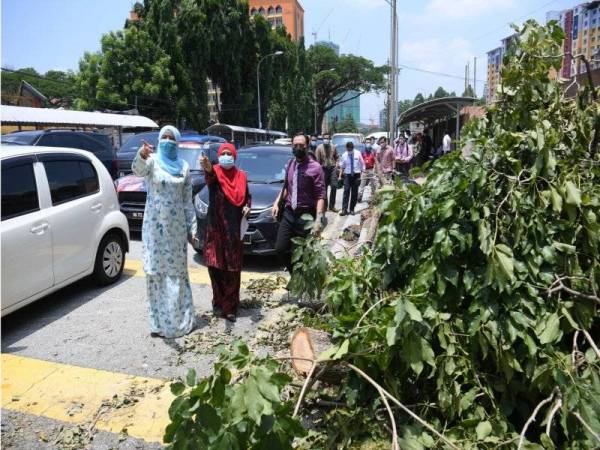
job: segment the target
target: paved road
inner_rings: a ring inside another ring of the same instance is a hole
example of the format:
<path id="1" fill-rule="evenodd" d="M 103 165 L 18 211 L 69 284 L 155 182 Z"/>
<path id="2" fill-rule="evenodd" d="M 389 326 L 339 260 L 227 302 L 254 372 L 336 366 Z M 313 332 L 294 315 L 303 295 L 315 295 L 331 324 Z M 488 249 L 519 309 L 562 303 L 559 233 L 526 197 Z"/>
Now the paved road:
<path id="1" fill-rule="evenodd" d="M 232 326 L 210 315 L 212 295 L 207 271 L 198 255 L 189 247 L 188 262 L 198 326 L 189 339 L 166 340 L 149 337 L 145 301 L 145 280 L 141 265 L 142 246 L 139 236 L 133 235 L 123 278 L 114 285 L 100 289 L 90 280 L 82 280 L 27 307 L 2 319 L 2 443 L 4 448 L 91 448 L 98 449 L 121 448 L 158 449 L 164 427 L 168 423 L 167 410 L 172 397 L 168 389 L 168 380 L 183 375 L 193 366 L 201 377 L 212 371 L 213 347 L 239 338 L 253 344 L 253 348 L 261 353 L 278 351 L 270 336 L 264 337 L 258 326 L 283 320 L 293 325 L 293 308 L 286 304 L 282 289 L 273 292 L 274 305 L 242 309 L 238 321 Z M 274 257 L 247 257 L 244 264 L 243 287 L 252 281 L 285 274 Z M 343 228 L 357 220 L 359 216 L 340 217 L 329 213 L 329 226 L 325 233 L 326 238 L 336 240 Z M 248 292 L 242 288 L 242 299 L 249 298 Z M 114 405 L 110 408 L 105 407 L 107 401 Z"/>

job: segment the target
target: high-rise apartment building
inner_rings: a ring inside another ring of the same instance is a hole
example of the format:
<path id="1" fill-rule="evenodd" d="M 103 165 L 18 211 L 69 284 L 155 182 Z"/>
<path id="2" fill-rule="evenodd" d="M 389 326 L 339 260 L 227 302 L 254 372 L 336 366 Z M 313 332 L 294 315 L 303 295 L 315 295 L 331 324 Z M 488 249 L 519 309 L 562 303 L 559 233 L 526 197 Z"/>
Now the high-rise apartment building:
<path id="1" fill-rule="evenodd" d="M 486 103 L 493 103 L 496 98 L 496 89 L 501 80 L 501 67 L 503 58 L 511 42 L 514 38 L 514 34 L 502 40 L 502 45 L 492 50 L 487 53 L 487 62 Z"/>
<path id="2" fill-rule="evenodd" d="M 600 64 L 597 60 L 600 55 L 600 1 L 594 1 L 581 4 L 573 8 L 561 11 L 552 11 L 548 12 L 546 17 L 547 21 L 556 20 L 563 29 L 565 33 L 565 39 L 563 45 L 564 56 L 563 60 L 563 64 L 560 75 L 565 79 L 569 79 L 575 76 L 586 72 L 586 67 L 582 60 L 577 56 L 582 55 L 591 61 L 591 69 L 600 68 Z"/>
<path id="3" fill-rule="evenodd" d="M 271 24 L 273 28 L 284 26 L 291 36 L 293 40 L 297 41 L 304 36 L 304 10 L 298 0 L 249 0 L 250 12 L 251 15 L 259 14 L 266 18 Z"/>

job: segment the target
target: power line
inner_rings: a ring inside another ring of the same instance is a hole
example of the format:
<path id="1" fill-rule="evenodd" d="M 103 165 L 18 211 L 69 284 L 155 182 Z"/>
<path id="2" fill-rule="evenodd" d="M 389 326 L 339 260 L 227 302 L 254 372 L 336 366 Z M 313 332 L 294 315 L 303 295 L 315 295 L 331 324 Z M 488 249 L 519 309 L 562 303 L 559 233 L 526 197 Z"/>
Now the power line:
<path id="1" fill-rule="evenodd" d="M 403 69 L 415 71 L 448 78 L 456 79 L 464 81 L 465 77 L 463 74 L 463 76 L 452 74 L 447 73 L 428 70 L 409 66 L 401 64 L 397 65 Z M 482 80 L 478 79 L 477 82 L 486 82 L 486 80 Z"/>

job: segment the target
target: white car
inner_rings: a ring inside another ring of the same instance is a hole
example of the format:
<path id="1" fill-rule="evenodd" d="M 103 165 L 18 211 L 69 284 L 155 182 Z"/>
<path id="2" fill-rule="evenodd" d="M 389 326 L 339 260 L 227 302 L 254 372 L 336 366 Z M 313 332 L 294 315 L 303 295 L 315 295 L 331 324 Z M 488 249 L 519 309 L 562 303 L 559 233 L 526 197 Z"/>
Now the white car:
<path id="1" fill-rule="evenodd" d="M 109 173 L 102 163 L 91 153 L 76 149 L 3 145 L 0 149 L 1 181 L 1 218 L 0 227 L 1 249 L 1 316 L 6 315 L 48 294 L 91 274 L 102 286 L 114 283 L 121 277 L 129 244 L 129 230 L 126 217 L 121 213 L 114 185 Z"/>
<path id="2" fill-rule="evenodd" d="M 356 147 L 360 144 L 364 143 L 365 139 L 363 134 L 355 133 L 337 133 L 332 136 L 332 144 L 338 148 L 338 151 L 345 148 L 347 142 L 353 142 L 354 146 Z"/>

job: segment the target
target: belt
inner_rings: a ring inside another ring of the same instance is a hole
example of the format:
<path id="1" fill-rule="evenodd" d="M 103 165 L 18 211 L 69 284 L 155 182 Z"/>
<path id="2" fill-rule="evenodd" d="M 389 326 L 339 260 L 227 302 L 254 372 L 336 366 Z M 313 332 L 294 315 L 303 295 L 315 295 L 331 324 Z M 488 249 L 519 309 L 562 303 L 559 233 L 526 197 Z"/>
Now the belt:
<path id="1" fill-rule="evenodd" d="M 286 210 L 287 210 L 296 216 L 300 216 L 304 214 L 311 214 L 312 216 L 316 216 L 316 208 L 296 208 L 295 210 L 290 207 L 291 206 L 286 206 Z"/>

